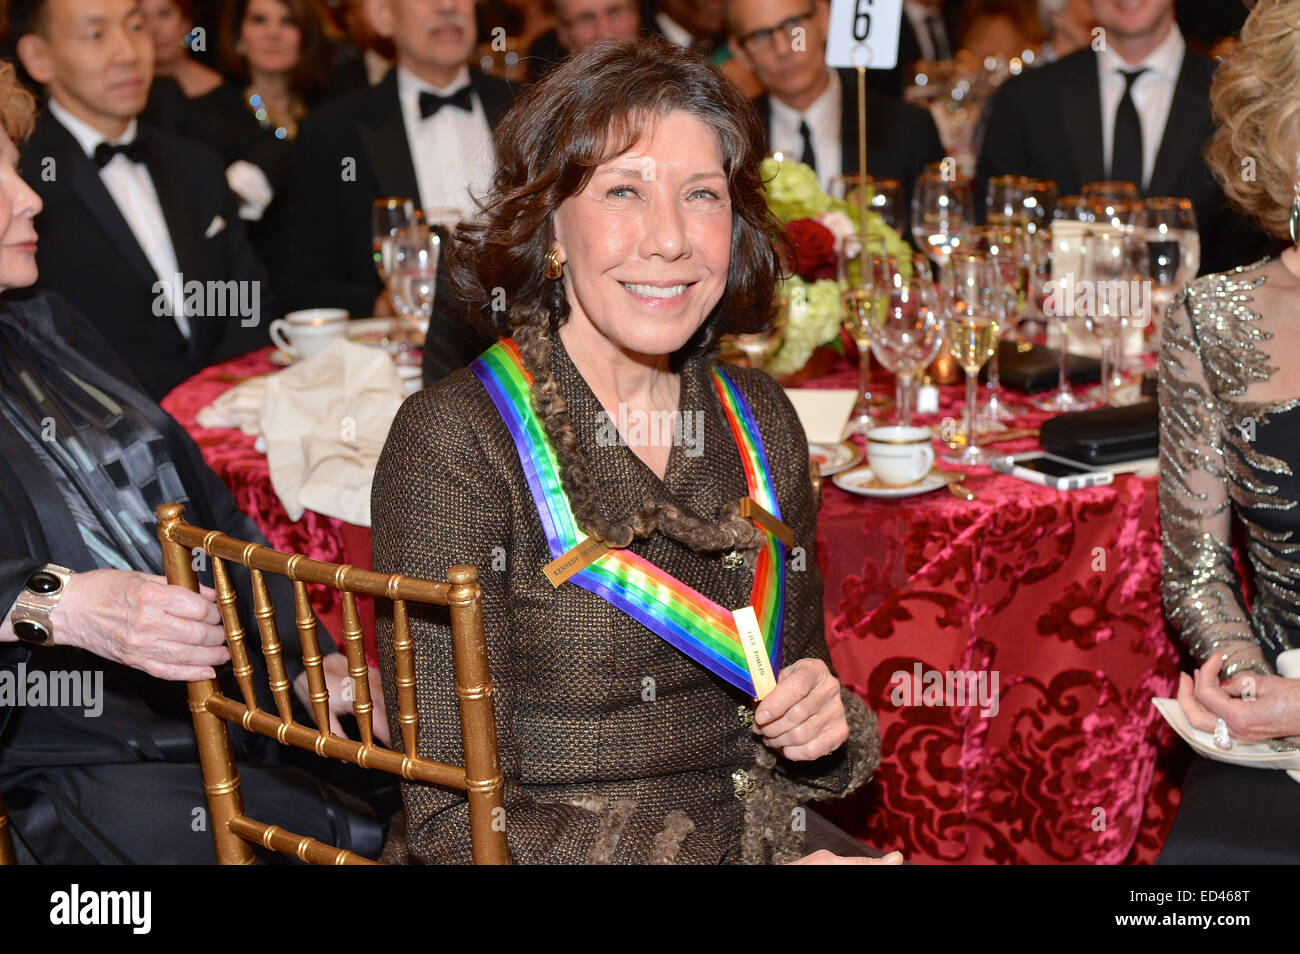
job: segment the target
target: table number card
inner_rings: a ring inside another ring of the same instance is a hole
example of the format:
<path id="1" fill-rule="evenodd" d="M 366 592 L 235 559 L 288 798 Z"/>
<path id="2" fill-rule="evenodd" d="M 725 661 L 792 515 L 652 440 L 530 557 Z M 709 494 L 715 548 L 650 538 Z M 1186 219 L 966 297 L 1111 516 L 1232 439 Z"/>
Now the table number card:
<path id="1" fill-rule="evenodd" d="M 830 13 L 826 57 L 827 64 L 834 68 L 853 68 L 865 66 L 871 69 L 892 69 L 898 64 L 898 47 L 902 13 L 902 0 L 832 0 Z"/>

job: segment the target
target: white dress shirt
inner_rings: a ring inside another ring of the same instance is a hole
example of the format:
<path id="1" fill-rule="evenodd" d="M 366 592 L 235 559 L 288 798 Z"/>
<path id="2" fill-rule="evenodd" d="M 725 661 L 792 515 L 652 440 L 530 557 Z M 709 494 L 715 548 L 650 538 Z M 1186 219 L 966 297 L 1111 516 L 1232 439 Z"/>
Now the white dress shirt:
<path id="1" fill-rule="evenodd" d="M 451 85 L 444 88 L 433 87 L 403 67 L 397 66 L 398 95 L 419 191 L 418 201 L 423 208 L 456 208 L 467 218 L 478 211 L 472 197 L 483 197 L 488 190 L 496 165 L 495 148 L 484 108 L 476 93 L 472 97 L 473 109 L 469 112 L 454 106 L 445 106 L 428 118 L 421 118 L 419 96 L 423 90 L 446 97 L 470 83 L 468 67 L 464 66 Z"/>
<path id="2" fill-rule="evenodd" d="M 162 285 L 169 309 L 181 333 L 188 339 L 190 335 L 190 327 L 181 303 L 178 309 L 172 298 L 179 269 L 167 222 L 147 166 L 143 163 L 136 163 L 119 153 L 98 171 L 100 177 Z M 93 163 L 96 146 L 109 139 L 87 123 L 72 114 L 51 96 L 48 105 L 49 111 L 74 137 Z M 132 118 L 123 136 L 110 144 L 115 145 L 132 143 L 137 136 L 137 122 Z"/>
<path id="3" fill-rule="evenodd" d="M 803 153 L 803 140 L 799 130 L 801 122 L 806 122 L 810 130 L 817 174 L 823 189 L 829 189 L 831 181 L 842 173 L 842 90 L 839 76 L 836 70 L 830 69 L 828 86 L 802 114 L 781 102 L 774 96 L 769 96 L 771 108 L 771 128 L 770 147 L 773 152 L 780 152 L 788 159 L 800 160 Z"/>
<path id="4" fill-rule="evenodd" d="M 1117 110 L 1127 83 L 1120 70 L 1131 72 L 1142 67 L 1148 70 L 1133 82 L 1131 95 L 1141 123 L 1143 154 L 1143 182 L 1138 185 L 1143 191 L 1149 182 L 1162 141 L 1187 43 L 1175 24 L 1167 38 L 1140 63 L 1130 65 L 1108 47 L 1096 54 L 1099 75 L 1103 157 L 1108 176 L 1113 153 L 1114 129 Z"/>

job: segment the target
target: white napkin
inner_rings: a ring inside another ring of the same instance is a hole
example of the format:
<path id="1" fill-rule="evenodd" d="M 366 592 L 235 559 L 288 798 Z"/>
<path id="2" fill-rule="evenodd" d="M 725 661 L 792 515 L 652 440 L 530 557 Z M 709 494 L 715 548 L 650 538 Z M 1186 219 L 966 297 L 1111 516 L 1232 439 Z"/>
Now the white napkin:
<path id="1" fill-rule="evenodd" d="M 1178 700 L 1158 697 L 1152 700 L 1159 712 L 1175 730 L 1198 754 L 1215 761 L 1251 767 L 1286 770 L 1290 777 L 1300 783 L 1300 753 L 1274 752 L 1266 742 L 1250 743 L 1235 740 L 1232 749 L 1224 751 L 1216 746 L 1211 735 L 1192 727 Z M 1279 675 L 1288 678 L 1300 678 L 1300 649 L 1293 649 L 1279 654 L 1276 668 Z"/>
<path id="2" fill-rule="evenodd" d="M 228 389 L 211 404 L 201 409 L 196 416 L 197 425 L 206 428 L 239 428 L 245 435 L 260 435 L 260 418 L 265 399 L 268 376 L 259 375 Z"/>
<path id="3" fill-rule="evenodd" d="M 265 440 L 272 485 L 292 520 L 300 520 L 305 508 L 368 528 L 371 484 L 377 460 L 405 392 L 394 363 L 384 351 L 337 338 L 315 355 L 268 379 L 259 423 Z"/>
<path id="4" fill-rule="evenodd" d="M 797 388 L 785 390 L 805 431 L 807 440 L 811 443 L 839 443 L 843 438 L 843 431 L 857 398 L 857 392 L 851 389 L 827 389 Z"/>

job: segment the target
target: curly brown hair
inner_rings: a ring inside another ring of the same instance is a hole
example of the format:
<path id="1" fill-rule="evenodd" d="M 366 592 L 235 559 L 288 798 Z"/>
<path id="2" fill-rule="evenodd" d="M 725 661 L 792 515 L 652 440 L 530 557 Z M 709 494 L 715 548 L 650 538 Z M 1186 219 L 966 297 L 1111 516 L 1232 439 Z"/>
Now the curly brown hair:
<path id="1" fill-rule="evenodd" d="M 533 378 L 533 402 L 558 457 L 563 484 L 581 529 L 611 546 L 622 547 L 659 529 L 694 550 L 756 549 L 763 535 L 731 505 L 717 524 L 700 521 L 670 505 L 647 501 L 637 513 L 612 524 L 600 514 L 598 487 L 575 436 L 565 403 L 551 372 L 551 339 L 570 316 L 564 279 L 545 278 L 546 257 L 555 244 L 554 216 L 562 201 L 584 190 L 597 166 L 632 149 L 658 118 L 682 110 L 708 124 L 717 134 L 733 212 L 730 265 L 724 294 L 694 336 L 671 359 L 675 370 L 686 357 L 709 353 L 723 333 L 760 331 L 772 319 L 776 282 L 781 278 L 780 225 L 767 208 L 761 174 L 763 128 L 751 102 L 703 57 L 652 36 L 635 42 L 603 41 L 566 61 L 523 92 L 495 130 L 499 163 L 492 188 L 474 219 L 459 224 L 447 248 L 447 276 L 454 293 L 469 304 L 472 317 L 492 335 L 513 337 Z"/>
<path id="2" fill-rule="evenodd" d="M 1300 82 L 1300 3 L 1295 0 L 1259 0 L 1242 27 L 1240 45 L 1228 53 L 1215 72 L 1211 89 L 1211 102 L 1218 125 L 1204 152 L 1208 164 L 1232 204 L 1261 223 L 1270 234 L 1287 238 L 1295 184 L 1300 174 L 1296 156 L 1300 145 L 1300 102 L 1294 93 Z M 1251 175 L 1247 176 L 1245 161 L 1251 159 Z"/>

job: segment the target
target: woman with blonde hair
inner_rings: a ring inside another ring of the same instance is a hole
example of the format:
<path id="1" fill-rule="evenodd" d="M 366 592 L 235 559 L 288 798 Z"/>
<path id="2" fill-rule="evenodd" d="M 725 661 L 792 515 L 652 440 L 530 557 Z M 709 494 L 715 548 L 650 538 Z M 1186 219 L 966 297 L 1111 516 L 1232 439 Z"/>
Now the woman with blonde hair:
<path id="1" fill-rule="evenodd" d="M 1300 677 L 1300 652 L 1300 336 L 1295 307 L 1300 294 L 1300 0 L 1260 0 L 1243 26 L 1240 46 L 1223 61 L 1215 75 L 1211 98 L 1219 126 L 1205 153 L 1230 202 L 1291 244 L 1281 255 L 1193 281 L 1176 296 L 1164 327 L 1160 367 L 1160 498 L 1163 544 L 1163 597 L 1166 616 L 1200 664 L 1194 675 L 1180 674 L 1179 700 L 1192 726 L 1210 733 L 1225 752 L 1242 742 L 1265 742 L 1280 754 L 1300 751 Z M 1182 806 L 1160 861 L 1164 863 L 1300 863 L 1300 827 L 1295 823 L 1297 784 L 1285 773 L 1196 759 L 1185 781 Z M 1255 596 L 1248 604 L 1234 561 L 1233 525 L 1241 527 Z"/>

